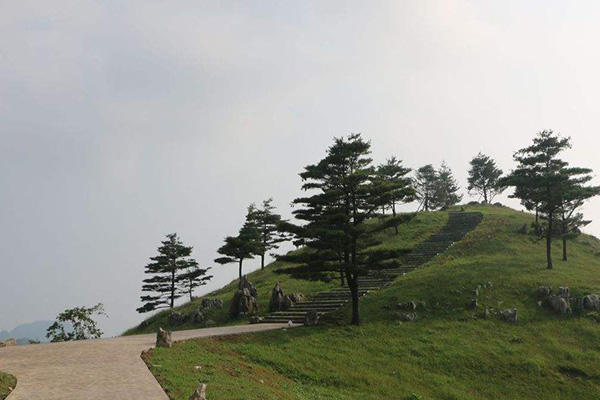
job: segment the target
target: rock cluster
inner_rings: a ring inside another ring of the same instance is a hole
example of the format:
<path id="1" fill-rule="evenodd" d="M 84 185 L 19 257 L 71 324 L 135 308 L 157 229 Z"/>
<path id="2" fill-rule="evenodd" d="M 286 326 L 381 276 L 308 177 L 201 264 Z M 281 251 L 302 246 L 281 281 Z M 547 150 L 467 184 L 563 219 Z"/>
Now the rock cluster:
<path id="1" fill-rule="evenodd" d="M 516 309 L 507 309 L 509 310 L 502 311 L 501 314 L 502 319 L 510 323 L 516 323 L 518 318 L 517 315 L 518 314 Z"/>
<path id="2" fill-rule="evenodd" d="M 203 298 L 201 302 L 201 307 L 206 310 L 216 309 L 219 308 L 223 308 L 223 300 L 219 299 L 217 299 Z"/>
<path id="3" fill-rule="evenodd" d="M 413 322 L 417 321 L 418 318 L 416 314 L 414 313 L 396 313 L 396 316 L 399 321 L 404 322 Z"/>
<path id="4" fill-rule="evenodd" d="M 597 294 L 589 294 L 581 298 L 572 297 L 569 287 L 559 287 L 555 294 L 551 286 L 540 286 L 537 290 L 538 297 L 541 298 L 540 305 L 546 303 L 554 311 L 559 314 L 564 315 L 573 313 L 573 311 L 600 311 L 600 296 Z"/>
<path id="5" fill-rule="evenodd" d="M 407 301 L 409 302 L 402 303 L 398 303 L 397 307 L 402 310 L 411 311 L 417 310 L 418 309 L 423 310 L 427 307 L 425 301 Z"/>
<path id="6" fill-rule="evenodd" d="M 172 345 L 172 332 L 164 330 L 161 328 L 159 328 L 157 335 L 156 343 L 156 347 L 161 347 L 170 348 Z"/>
<path id="7" fill-rule="evenodd" d="M 261 323 L 264 319 L 265 318 L 256 315 L 252 315 L 251 317 L 250 315 L 249 322 L 252 324 L 256 324 Z"/>
<path id="8" fill-rule="evenodd" d="M 206 393 L 206 384 L 202 383 L 198 387 L 194 393 L 189 398 L 189 400 L 207 400 Z"/>
<path id="9" fill-rule="evenodd" d="M 277 282 L 272 291 L 270 300 L 269 305 L 269 312 L 284 311 L 289 309 L 293 304 L 298 302 L 303 299 L 303 294 L 299 293 L 292 294 L 286 296 L 283 289 L 283 285 L 279 282 Z"/>
<path id="10" fill-rule="evenodd" d="M 230 315 L 234 318 L 238 318 L 245 315 L 254 315 L 258 313 L 257 291 L 253 284 L 244 276 L 240 283 L 240 287 L 235 293 L 229 309 Z"/>

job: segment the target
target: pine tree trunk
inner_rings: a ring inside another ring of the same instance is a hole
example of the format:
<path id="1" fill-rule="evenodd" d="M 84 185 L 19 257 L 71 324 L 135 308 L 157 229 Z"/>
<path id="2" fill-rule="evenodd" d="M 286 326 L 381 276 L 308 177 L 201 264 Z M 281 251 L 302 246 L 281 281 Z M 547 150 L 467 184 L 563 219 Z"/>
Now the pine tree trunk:
<path id="1" fill-rule="evenodd" d="M 484 198 L 484 202 L 485 204 L 489 204 L 488 201 L 488 195 L 487 190 L 485 187 L 483 190 Z"/>
<path id="2" fill-rule="evenodd" d="M 242 274 L 242 267 L 243 259 L 240 259 L 239 262 L 239 285 L 241 288 Z"/>
<path id="3" fill-rule="evenodd" d="M 546 246 L 547 264 L 547 268 L 549 269 L 553 269 L 553 265 L 551 249 L 552 241 L 553 218 L 553 215 L 550 213 L 549 212 L 548 219 L 548 226 L 546 234 Z"/>
<path id="4" fill-rule="evenodd" d="M 261 270 L 264 269 L 265 263 L 265 255 L 263 252 L 261 255 Z"/>
<path id="5" fill-rule="evenodd" d="M 175 272 L 173 269 L 172 273 L 171 290 L 170 303 L 170 307 L 171 309 L 174 308 L 175 294 Z"/>
<path id="6" fill-rule="evenodd" d="M 563 261 L 568 261 L 567 252 L 567 240 L 564 236 L 563 238 Z"/>
<path id="7" fill-rule="evenodd" d="M 392 203 L 392 211 L 393 217 L 396 217 L 395 203 Z M 398 226 L 396 223 L 395 228 L 395 235 L 398 235 L 399 233 Z"/>
<path id="8" fill-rule="evenodd" d="M 360 325 L 359 299 L 358 284 L 358 277 L 354 275 L 352 277 L 348 274 L 348 280 L 351 292 L 352 304 L 352 316 L 351 325 Z"/>
<path id="9" fill-rule="evenodd" d="M 344 269 L 342 266 L 340 269 L 341 283 L 341 287 L 344 287 L 345 285 L 345 280 Z"/>

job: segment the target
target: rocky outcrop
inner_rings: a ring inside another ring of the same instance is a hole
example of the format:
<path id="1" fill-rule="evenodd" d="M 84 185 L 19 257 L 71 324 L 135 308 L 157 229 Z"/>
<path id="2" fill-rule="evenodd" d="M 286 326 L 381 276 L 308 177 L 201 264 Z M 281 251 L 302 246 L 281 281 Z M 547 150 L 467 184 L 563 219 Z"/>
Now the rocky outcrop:
<path id="1" fill-rule="evenodd" d="M 161 347 L 170 348 L 172 345 L 172 332 L 164 330 L 161 328 L 159 328 L 157 335 L 156 343 L 156 347 Z"/>
<path id="2" fill-rule="evenodd" d="M 403 303 L 399 303 L 398 306 L 400 309 L 405 310 L 411 311 L 416 310 L 417 306 L 417 305 L 415 301 L 410 301 Z"/>
<path id="3" fill-rule="evenodd" d="M 274 287 L 271 293 L 271 297 L 269 303 L 269 312 L 284 311 L 288 309 L 288 305 L 284 291 L 282 286 L 280 282 L 277 282 Z"/>
<path id="4" fill-rule="evenodd" d="M 187 319 L 185 315 L 181 313 L 176 311 L 172 311 L 168 316 L 168 320 L 169 326 L 173 327 L 176 326 L 181 325 L 186 323 Z"/>
<path id="5" fill-rule="evenodd" d="M 582 308 L 585 310 L 596 311 L 600 311 L 600 297 L 596 294 L 591 294 L 586 296 L 585 296 L 582 301 Z"/>
<path id="6" fill-rule="evenodd" d="M 202 383 L 198 387 L 194 393 L 189 398 L 189 400 L 207 400 L 206 393 L 206 384 Z"/>
<path id="7" fill-rule="evenodd" d="M 248 281 L 246 277 L 243 277 L 240 283 L 240 287 L 236 292 L 230 305 L 230 309 L 229 310 L 231 317 L 236 318 L 246 315 L 254 315 L 258 313 L 257 292 L 252 283 Z"/>
<path id="8" fill-rule="evenodd" d="M 571 309 L 568 297 L 564 297 L 558 294 L 548 297 L 548 303 L 552 309 L 556 312 L 560 314 L 567 314 L 571 313 Z"/>
<path id="9" fill-rule="evenodd" d="M 502 319 L 507 322 L 512 323 L 516 323 L 518 318 L 517 315 L 517 310 L 515 309 L 507 309 L 509 310 L 502 311 L 501 314 Z"/>
<path id="10" fill-rule="evenodd" d="M 249 320 L 250 324 L 257 324 L 263 322 L 264 318 L 259 316 L 253 315 L 252 315 Z"/>
<path id="11" fill-rule="evenodd" d="M 319 316 L 317 310 L 311 310 L 306 313 L 304 324 L 306 326 L 313 326 L 317 325 L 319 320 Z"/>
<path id="12" fill-rule="evenodd" d="M 552 293 L 552 287 L 550 286 L 539 286 L 537 290 L 537 296 L 541 298 L 545 298 L 551 295 Z"/>
<path id="13" fill-rule="evenodd" d="M 397 315 L 396 316 L 399 321 L 404 322 L 416 322 L 417 320 L 418 319 L 416 314 L 412 313 L 405 313 L 407 314 L 401 313 L 397 313 Z"/>
<path id="14" fill-rule="evenodd" d="M 205 316 L 203 310 L 203 308 L 199 307 L 198 307 L 190 314 L 189 318 L 191 323 L 196 324 L 200 324 L 204 322 L 205 320 Z"/>
<path id="15" fill-rule="evenodd" d="M 217 309 L 223 308 L 223 300 L 219 299 L 217 299 L 203 298 L 201 302 L 201 307 L 206 310 Z"/>

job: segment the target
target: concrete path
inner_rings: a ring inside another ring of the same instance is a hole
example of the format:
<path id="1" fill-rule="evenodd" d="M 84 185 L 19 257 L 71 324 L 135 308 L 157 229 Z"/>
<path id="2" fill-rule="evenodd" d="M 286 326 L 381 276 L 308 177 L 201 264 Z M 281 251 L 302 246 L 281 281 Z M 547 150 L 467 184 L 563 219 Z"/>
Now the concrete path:
<path id="1" fill-rule="evenodd" d="M 141 352 L 154 346 L 156 335 L 138 335 L 133 336 L 85 341 L 19 346 L 0 349 L 0 369 L 17 377 L 17 388 L 6 400 L 169 400 L 140 357 Z M 286 324 L 258 324 L 249 325 L 213 328 L 174 332 L 172 337 L 177 341 L 195 338 L 255 332 L 285 328 Z"/>

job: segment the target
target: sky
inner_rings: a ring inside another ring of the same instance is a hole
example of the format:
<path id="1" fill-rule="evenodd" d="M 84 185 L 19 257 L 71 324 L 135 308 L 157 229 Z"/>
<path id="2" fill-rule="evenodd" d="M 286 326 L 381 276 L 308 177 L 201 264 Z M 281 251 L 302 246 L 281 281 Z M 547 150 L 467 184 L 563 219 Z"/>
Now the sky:
<path id="1" fill-rule="evenodd" d="M 469 201 L 465 187 L 469 160 L 480 151 L 492 156 L 505 172 L 513 168 L 512 153 L 529 144 L 538 130 L 552 129 L 572 138 L 573 149 L 564 155 L 572 164 L 600 171 L 600 119 L 598 95 L 600 91 L 599 1 L 299 1 L 60 1 L 0 1 L 0 329 L 55 316 L 66 308 L 103 302 L 109 317 L 99 322 L 106 335 L 117 335 L 149 315 L 136 314 L 145 265 L 167 233 L 177 232 L 202 266 L 212 266 L 213 281 L 198 294 L 213 290 L 236 278 L 236 267 L 212 263 L 224 237 L 238 232 L 248 204 L 272 197 L 282 215 L 290 216 L 290 201 L 300 193 L 302 167 L 322 159 L 333 138 L 359 132 L 371 142 L 376 164 L 395 154 L 410 168 L 447 161 Z M 585 215 L 595 221 L 585 230 L 600 237 L 600 198 L 586 204 Z M 518 202 L 503 195 L 498 200 L 520 209 Z M 258 267 L 258 260 L 246 262 L 246 272 Z"/>

